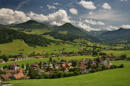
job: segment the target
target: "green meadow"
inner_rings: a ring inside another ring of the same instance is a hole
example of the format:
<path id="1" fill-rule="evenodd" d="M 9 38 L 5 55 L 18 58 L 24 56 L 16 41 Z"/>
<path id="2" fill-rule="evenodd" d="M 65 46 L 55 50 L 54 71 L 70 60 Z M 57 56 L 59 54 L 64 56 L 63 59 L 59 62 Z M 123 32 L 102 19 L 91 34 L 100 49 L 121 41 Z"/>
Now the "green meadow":
<path id="1" fill-rule="evenodd" d="M 112 54 L 116 56 L 119 56 L 125 54 L 128 56 L 126 57 L 130 57 L 130 50 L 106 50 L 102 52 L 105 52 L 106 54 L 110 54 L 108 55 Z"/>
<path id="2" fill-rule="evenodd" d="M 0 54 L 5 55 L 18 55 L 16 54 L 21 53 L 24 55 L 22 56 L 27 56 L 31 53 L 33 52 L 42 54 L 45 53 L 49 53 L 47 54 L 52 53 L 59 53 L 59 49 L 60 50 L 64 48 L 64 51 L 69 52 L 74 51 L 78 51 L 79 48 L 83 48 L 84 47 L 76 44 L 76 45 L 70 43 L 55 45 L 57 44 L 51 44 L 46 47 L 38 46 L 30 46 L 26 44 L 23 40 L 14 40 L 13 42 L 2 44 L 0 44 Z M 22 50 L 24 51 L 21 51 Z"/>
<path id="3" fill-rule="evenodd" d="M 20 64 L 18 65 L 27 64 L 31 64 L 37 62 L 49 61 L 49 58 L 43 58 L 39 59 L 33 58 L 29 58 L 29 59 L 21 61 L 11 62 L 12 61 L 9 62 L 0 64 L 0 66 L 4 66 L 12 64 Z M 89 58 L 93 59 L 97 57 L 89 56 L 72 56 L 70 57 L 53 57 L 53 60 L 59 61 L 62 60 L 70 61 L 71 60 L 80 60 L 84 58 Z"/>
<path id="4" fill-rule="evenodd" d="M 7 82 L 12 83 L 12 86 L 130 86 L 130 62 L 128 61 L 117 61 L 113 62 L 113 64 L 117 64 L 118 65 L 123 63 L 125 67 L 120 69 L 118 68 L 119 69 L 114 69 L 103 71 L 93 73 L 89 74 L 87 74 L 76 76 L 64 78 L 54 79 L 42 79 L 26 80 L 19 80 L 9 81 Z"/>

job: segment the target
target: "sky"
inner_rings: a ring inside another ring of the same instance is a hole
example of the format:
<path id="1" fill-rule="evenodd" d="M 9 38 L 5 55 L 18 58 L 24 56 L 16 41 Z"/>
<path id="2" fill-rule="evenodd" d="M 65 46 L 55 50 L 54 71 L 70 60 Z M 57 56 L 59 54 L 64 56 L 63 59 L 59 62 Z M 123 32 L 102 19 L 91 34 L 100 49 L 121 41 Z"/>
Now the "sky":
<path id="1" fill-rule="evenodd" d="M 43 23 L 47 23 L 47 24 L 60 26 L 66 23 L 71 23 L 76 26 L 85 30 L 90 31 L 95 30 L 93 31 L 110 30 L 115 30 L 120 28 L 121 27 L 126 28 L 126 29 L 130 28 L 130 0 L 0 0 L 0 24 L 8 25 L 9 24 L 16 24 L 28 21 L 29 20 L 34 20 Z"/>

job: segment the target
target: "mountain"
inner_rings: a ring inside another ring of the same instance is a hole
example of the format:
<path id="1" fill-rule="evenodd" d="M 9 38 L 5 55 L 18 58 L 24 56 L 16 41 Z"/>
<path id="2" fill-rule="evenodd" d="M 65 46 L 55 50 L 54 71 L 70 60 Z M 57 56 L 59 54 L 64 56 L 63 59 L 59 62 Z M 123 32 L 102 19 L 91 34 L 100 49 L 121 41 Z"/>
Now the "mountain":
<path id="1" fill-rule="evenodd" d="M 111 43 L 130 43 L 130 29 L 128 29 L 120 28 L 120 29 L 113 31 L 109 31 L 102 34 L 101 34 L 100 38 L 101 36 L 101 40 L 102 38 L 104 42 Z"/>
<path id="2" fill-rule="evenodd" d="M 52 31 L 47 33 L 42 34 L 45 35 L 50 35 L 57 39 L 60 39 L 66 41 L 72 41 L 76 39 L 84 39 L 95 42 L 99 42 L 100 40 L 95 37 L 91 36 L 86 33 L 87 32 L 83 30 L 77 27 L 76 27 L 70 23 L 65 23 L 64 25 L 55 27 L 56 28 Z"/>
<path id="3" fill-rule="evenodd" d="M 38 22 L 33 20 L 29 20 L 29 21 L 23 23 L 12 25 L 10 26 L 17 28 L 31 29 L 42 28 L 48 28 L 48 25 L 41 23 Z"/>
<path id="4" fill-rule="evenodd" d="M 77 27 L 76 27 L 70 23 L 66 23 L 60 26 L 53 26 L 41 23 L 38 22 L 33 20 L 29 20 L 29 21 L 23 23 L 12 25 L 11 24 L 9 28 L 13 28 L 13 29 L 24 32 L 28 34 L 32 34 L 41 35 L 44 37 L 46 35 L 48 35 L 56 39 L 59 39 L 65 41 L 72 41 L 76 39 L 83 39 L 94 42 L 99 42 L 101 41 L 97 38 L 86 33 L 87 32 L 82 29 Z"/>

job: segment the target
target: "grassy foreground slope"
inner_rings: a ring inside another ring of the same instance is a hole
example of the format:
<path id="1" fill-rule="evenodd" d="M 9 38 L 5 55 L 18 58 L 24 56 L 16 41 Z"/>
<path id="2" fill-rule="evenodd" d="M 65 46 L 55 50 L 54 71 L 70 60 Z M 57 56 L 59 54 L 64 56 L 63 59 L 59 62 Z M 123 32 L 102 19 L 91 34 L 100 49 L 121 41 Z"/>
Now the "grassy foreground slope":
<path id="1" fill-rule="evenodd" d="M 130 76 L 129 78 L 130 74 L 130 62 L 126 61 L 116 61 L 118 62 L 114 62 L 114 64 L 120 64 L 122 63 L 126 66 L 123 68 L 119 69 L 115 69 L 103 71 L 90 74 L 83 75 L 70 77 L 66 78 L 56 79 L 39 79 L 35 80 L 37 79 L 31 80 L 24 80 L 10 81 L 11 84 L 12 82 L 13 86 L 130 86 Z"/>

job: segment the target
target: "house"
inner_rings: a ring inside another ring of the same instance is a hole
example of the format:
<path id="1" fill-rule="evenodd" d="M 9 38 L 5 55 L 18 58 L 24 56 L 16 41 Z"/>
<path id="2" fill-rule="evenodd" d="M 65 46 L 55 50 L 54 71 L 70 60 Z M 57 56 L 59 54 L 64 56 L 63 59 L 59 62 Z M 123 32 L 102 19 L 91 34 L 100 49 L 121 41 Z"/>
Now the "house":
<path id="1" fill-rule="evenodd" d="M 4 63 L 6 62 L 2 59 L 0 59 L 0 64 Z"/>
<path id="2" fill-rule="evenodd" d="M 20 65 L 11 64 L 10 66 L 9 64 L 9 69 L 12 70 L 16 70 L 20 69 Z"/>
<path id="3" fill-rule="evenodd" d="M 103 57 L 101 56 L 99 56 L 99 62 L 102 62 L 103 61 Z"/>
<path id="4" fill-rule="evenodd" d="M 0 80 L 0 86 L 2 86 L 2 80 Z"/>
<path id="5" fill-rule="evenodd" d="M 30 66 L 34 69 L 38 69 L 39 67 L 38 63 L 35 63 Z"/>
<path id="6" fill-rule="evenodd" d="M 39 69 L 38 71 L 40 74 L 41 75 L 42 75 L 46 72 L 43 70 Z"/>
<path id="7" fill-rule="evenodd" d="M 40 59 L 41 59 L 41 56 L 35 56 L 35 58 Z"/>
<path id="8" fill-rule="evenodd" d="M 82 65 L 84 64 L 78 66 L 78 67 L 81 73 L 83 73 L 87 72 L 87 70 L 88 66 L 86 65 Z"/>
<path id="9" fill-rule="evenodd" d="M 15 61 L 15 58 L 9 58 L 8 61 Z"/>
<path id="10" fill-rule="evenodd" d="M 3 80 L 15 80 L 24 79 L 25 77 L 23 73 L 23 70 L 21 69 L 17 69 L 19 70 L 8 70 L 4 71 L 6 72 L 6 74 L 2 74 L 2 76 L 1 76 Z"/>

